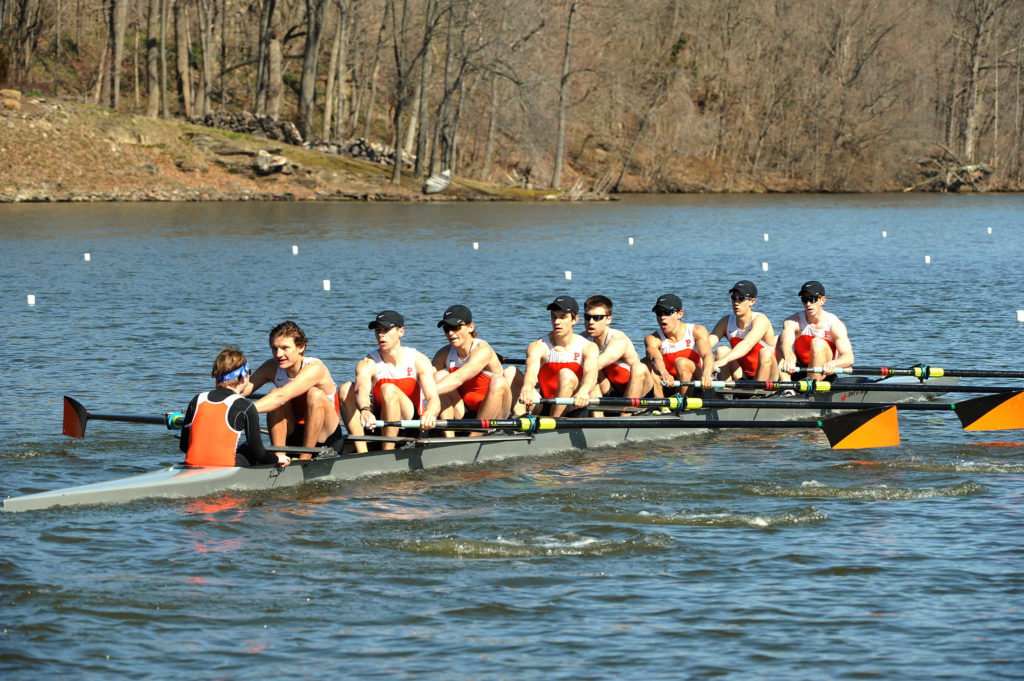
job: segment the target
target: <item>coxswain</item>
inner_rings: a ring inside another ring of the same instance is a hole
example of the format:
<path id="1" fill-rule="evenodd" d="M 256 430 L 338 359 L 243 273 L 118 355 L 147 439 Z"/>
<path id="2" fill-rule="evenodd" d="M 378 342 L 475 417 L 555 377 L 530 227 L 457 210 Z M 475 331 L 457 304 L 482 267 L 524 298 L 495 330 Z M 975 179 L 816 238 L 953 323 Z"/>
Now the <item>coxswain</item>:
<path id="1" fill-rule="evenodd" d="M 799 295 L 804 309 L 790 316 L 784 321 L 777 351 L 780 367 L 784 379 L 799 380 L 803 378 L 835 380 L 835 369 L 853 366 L 854 354 L 845 324 L 835 315 L 823 309 L 826 300 L 825 289 L 821 283 L 812 280 L 807 282 L 800 288 Z M 808 367 L 821 368 L 821 372 L 807 372 L 802 369 Z"/>
<path id="2" fill-rule="evenodd" d="M 252 374 L 250 387 L 242 394 L 247 395 L 270 381 L 275 386 L 268 394 L 255 401 L 256 410 L 267 415 L 267 424 L 272 444 L 311 447 L 327 446 L 336 447 L 343 439 L 336 393 L 336 387 L 329 370 L 320 359 L 305 356 L 308 340 L 301 328 L 294 322 L 289 320 L 275 326 L 268 335 L 273 357 L 265 362 Z M 311 458 L 308 453 L 299 458 Z"/>
<path id="3" fill-rule="evenodd" d="M 532 342 L 527 349 L 523 384 L 520 399 L 526 409 L 541 412 L 540 405 L 536 404 L 539 398 L 572 397 L 576 408 L 586 408 L 597 383 L 597 365 L 598 349 L 596 345 L 574 331 L 574 325 L 579 321 L 579 307 L 576 300 L 568 296 L 558 296 L 546 307 L 550 312 L 552 332 Z M 564 405 L 551 405 L 550 416 L 561 416 L 568 408 Z"/>
<path id="4" fill-rule="evenodd" d="M 179 442 L 181 450 L 186 454 L 185 464 L 200 466 L 244 466 L 266 464 L 276 464 L 282 467 L 289 465 L 291 459 L 285 454 L 267 452 L 261 440 L 259 416 L 253 402 L 239 394 L 249 386 L 250 368 L 244 355 L 237 346 L 228 346 L 220 351 L 213 363 L 212 376 L 215 380 L 215 389 L 198 394 L 190 402 L 186 411 Z"/>
<path id="5" fill-rule="evenodd" d="M 378 347 L 358 362 L 355 371 L 355 381 L 343 384 L 338 390 L 342 406 L 342 415 L 350 435 L 357 438 L 375 427 L 375 421 L 411 420 L 418 415 L 422 432 L 433 428 L 440 410 L 440 403 L 434 380 L 434 370 L 428 358 L 418 350 L 400 344 L 405 332 L 404 318 L 396 311 L 386 310 L 377 314 L 367 327 L 374 332 Z M 398 435 L 398 427 L 386 427 L 381 431 L 384 436 L 393 438 Z M 367 452 L 366 443 L 355 439 L 356 452 Z M 382 449 L 394 449 L 395 442 L 383 442 Z"/>
<path id="6" fill-rule="evenodd" d="M 666 294 L 659 297 L 652 308 L 659 327 L 656 332 L 647 336 L 645 342 L 647 355 L 645 360 L 651 370 L 654 380 L 654 395 L 659 398 L 677 391 L 672 386 L 678 381 L 681 385 L 695 380 L 700 380 L 702 387 L 708 390 L 712 385 L 714 360 L 707 330 L 703 325 L 682 322 L 684 312 L 680 298 L 673 294 Z M 685 395 L 689 387 L 680 385 L 678 391 L 679 395 Z"/>
<path id="7" fill-rule="evenodd" d="M 602 295 L 594 295 L 584 302 L 584 321 L 588 339 L 596 345 L 599 351 L 597 362 L 598 374 L 594 397 L 609 396 L 618 396 L 630 398 L 639 398 L 648 394 L 653 388 L 653 381 L 649 369 L 642 362 L 631 339 L 621 331 L 611 328 L 613 304 L 610 299 Z M 602 412 L 594 411 L 591 415 L 602 416 Z"/>
<path id="8" fill-rule="evenodd" d="M 470 308 L 462 305 L 454 305 L 445 310 L 437 326 L 442 329 L 449 342 L 435 353 L 432 363 L 436 371 L 434 378 L 441 403 L 441 419 L 505 419 L 510 414 L 513 398 L 511 384 L 513 379 L 505 371 L 514 376 L 515 368 L 503 369 L 500 359 L 489 344 L 478 336 Z"/>
<path id="9" fill-rule="evenodd" d="M 751 310 L 757 299 L 757 289 L 755 284 L 747 280 L 739 280 L 729 291 L 733 311 L 719 320 L 710 333 L 709 343 L 714 348 L 720 340 L 726 340 L 730 347 L 716 347 L 714 369 L 720 380 L 737 380 L 746 379 L 762 381 L 779 380 L 778 364 L 775 355 L 776 337 L 772 324 L 765 314 Z"/>

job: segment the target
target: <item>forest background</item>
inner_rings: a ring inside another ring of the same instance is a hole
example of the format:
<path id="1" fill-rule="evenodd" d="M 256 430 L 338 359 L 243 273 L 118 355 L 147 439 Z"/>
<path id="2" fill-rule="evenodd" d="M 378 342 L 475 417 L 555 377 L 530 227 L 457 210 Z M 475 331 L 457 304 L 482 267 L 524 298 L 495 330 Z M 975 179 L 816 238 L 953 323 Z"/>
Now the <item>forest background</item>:
<path id="1" fill-rule="evenodd" d="M 208 122 L 230 112 L 248 112 L 293 123 L 307 145 L 356 139 L 402 151 L 406 162 L 388 166 L 391 183 L 407 175 L 419 181 L 444 168 L 477 181 L 602 192 L 762 191 L 1021 190 L 1024 177 L 1024 0 L 571 0 L 0 0 L 0 85 L 36 98 L 97 104 L 131 116 Z"/>

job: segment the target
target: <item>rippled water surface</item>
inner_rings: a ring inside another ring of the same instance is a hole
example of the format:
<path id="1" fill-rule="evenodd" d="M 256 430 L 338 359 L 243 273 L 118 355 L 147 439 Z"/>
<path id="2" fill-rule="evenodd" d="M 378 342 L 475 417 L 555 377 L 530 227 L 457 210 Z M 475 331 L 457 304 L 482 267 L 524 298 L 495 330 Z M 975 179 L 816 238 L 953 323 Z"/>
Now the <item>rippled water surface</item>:
<path id="1" fill-rule="evenodd" d="M 1024 665 L 1024 437 L 1019 431 L 965 433 L 950 414 L 921 412 L 901 414 L 902 446 L 886 450 L 832 451 L 818 433 L 754 431 L 682 434 L 678 440 L 340 482 L 321 481 L 292 490 L 0 515 L 0 676 L 5 679 L 188 678 L 192 679 L 423 678 L 481 679 L 872 678 L 1019 678 Z M 549 328 L 544 306 L 556 295 L 608 294 L 615 303 L 615 324 L 639 342 L 653 324 L 650 307 L 661 292 L 681 295 L 689 321 L 710 325 L 729 310 L 727 289 L 740 277 L 757 282 L 760 308 L 779 327 L 807 278 L 824 282 L 829 308 L 849 326 L 859 364 L 1020 369 L 1024 198 L 1017 196 L 652 198 L 583 205 L 258 205 L 0 206 L 0 304 L 5 364 L 0 385 L 0 497 L 141 473 L 180 459 L 173 436 L 158 426 L 94 422 L 82 442 L 60 436 L 61 395 L 73 395 L 94 412 L 149 414 L 180 408 L 209 382 L 208 365 L 223 343 L 238 343 L 256 361 L 268 355 L 265 333 L 283 318 L 296 319 L 339 381 L 374 342 L 365 325 L 380 308 L 396 308 L 407 318 L 406 344 L 430 353 L 445 342 L 435 322 L 450 303 L 470 305 L 482 336 L 511 357 Z M 979 384 L 1021 384 L 1019 380 L 967 380 Z"/>

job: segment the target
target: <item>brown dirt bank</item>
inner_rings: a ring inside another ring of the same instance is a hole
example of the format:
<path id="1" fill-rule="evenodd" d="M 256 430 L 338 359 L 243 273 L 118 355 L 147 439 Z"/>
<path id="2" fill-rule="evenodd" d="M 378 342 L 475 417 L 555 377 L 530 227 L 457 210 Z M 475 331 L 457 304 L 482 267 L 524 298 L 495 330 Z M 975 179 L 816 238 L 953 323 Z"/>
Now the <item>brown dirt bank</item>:
<path id="1" fill-rule="evenodd" d="M 123 114 L 101 107 L 60 100 L 22 97 L 19 110 L 0 109 L 0 202 L 91 201 L 224 201 L 253 200 L 410 201 L 443 200 L 531 200 L 564 198 L 564 192 L 534 191 L 455 178 L 447 190 L 438 195 L 424 195 L 420 184 L 408 177 L 398 186 L 390 182 L 391 167 L 341 156 L 312 151 L 264 139 L 184 123 Z M 261 176 L 254 168 L 255 155 L 262 150 L 286 162 L 282 171 Z"/>

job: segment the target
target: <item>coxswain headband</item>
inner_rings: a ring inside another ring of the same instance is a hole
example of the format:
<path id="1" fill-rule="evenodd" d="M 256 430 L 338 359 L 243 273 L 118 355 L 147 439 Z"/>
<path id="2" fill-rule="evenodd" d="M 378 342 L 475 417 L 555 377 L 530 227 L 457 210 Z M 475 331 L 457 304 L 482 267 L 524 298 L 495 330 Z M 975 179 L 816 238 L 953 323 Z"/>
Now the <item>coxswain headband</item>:
<path id="1" fill-rule="evenodd" d="M 218 382 L 223 383 L 238 378 L 243 378 L 248 377 L 251 373 L 248 361 L 244 365 L 219 377 Z"/>

